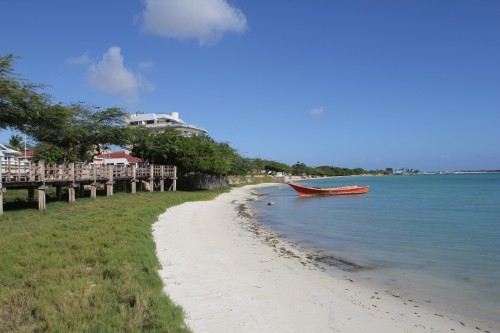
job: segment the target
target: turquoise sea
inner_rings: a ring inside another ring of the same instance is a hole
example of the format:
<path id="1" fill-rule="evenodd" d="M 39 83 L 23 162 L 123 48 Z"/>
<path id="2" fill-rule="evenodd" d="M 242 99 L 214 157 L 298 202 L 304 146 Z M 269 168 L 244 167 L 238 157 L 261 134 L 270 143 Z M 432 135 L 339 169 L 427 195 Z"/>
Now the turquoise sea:
<path id="1" fill-rule="evenodd" d="M 355 276 L 399 294 L 429 304 L 434 307 L 488 323 L 490 328 L 500 329 L 500 173 L 469 174 L 375 176 L 330 178 L 300 181 L 304 186 L 329 187 L 351 185 L 370 185 L 369 194 L 349 196 L 298 197 L 290 186 L 266 187 L 259 190 L 264 196 L 254 204 L 259 222 L 271 228 L 274 232 L 311 251 L 315 251 L 366 267 L 366 269 L 350 269 Z M 269 200 L 276 204 L 268 206 Z"/>

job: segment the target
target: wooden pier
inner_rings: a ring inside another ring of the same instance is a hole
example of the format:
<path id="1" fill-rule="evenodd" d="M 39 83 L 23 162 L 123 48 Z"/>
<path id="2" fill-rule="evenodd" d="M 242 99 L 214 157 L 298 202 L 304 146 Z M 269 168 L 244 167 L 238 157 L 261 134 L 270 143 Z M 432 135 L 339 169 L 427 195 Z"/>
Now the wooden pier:
<path id="1" fill-rule="evenodd" d="M 82 188 L 86 185 L 90 187 L 92 198 L 96 198 L 98 186 L 105 186 L 107 196 L 113 196 L 113 185 L 118 181 L 131 182 L 131 193 L 137 193 L 137 183 L 142 182 L 148 183 L 149 191 L 153 191 L 156 186 L 162 193 L 165 189 L 165 180 L 172 180 L 171 190 L 176 191 L 177 171 L 176 166 L 154 165 L 147 165 L 138 167 L 134 165 L 109 165 L 74 163 L 63 164 L 47 163 L 40 161 L 36 163 L 15 158 L 2 158 L 0 164 L 0 215 L 3 215 L 3 194 L 9 189 L 28 189 L 29 199 L 34 201 L 34 190 L 38 191 L 38 206 L 40 211 L 46 209 L 46 199 L 45 190 L 55 186 L 57 195 L 60 199 L 61 187 L 68 187 L 69 202 L 74 202 L 76 198 L 75 189 Z"/>

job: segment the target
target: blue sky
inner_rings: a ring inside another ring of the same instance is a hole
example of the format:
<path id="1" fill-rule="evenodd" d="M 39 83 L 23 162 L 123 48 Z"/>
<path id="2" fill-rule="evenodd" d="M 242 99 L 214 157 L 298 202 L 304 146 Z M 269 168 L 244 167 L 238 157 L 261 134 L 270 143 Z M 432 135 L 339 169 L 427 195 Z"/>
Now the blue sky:
<path id="1" fill-rule="evenodd" d="M 320 0 L 309 1 L 289 0 L 135 0 L 77 1 L 57 0 L 39 1 L 17 0 L 0 3 L 0 55 L 12 53 L 23 57 L 16 62 L 15 71 L 28 80 L 51 85 L 43 91 L 52 94 L 55 102 L 69 103 L 81 101 L 104 108 L 118 106 L 129 112 L 179 113 L 185 121 L 207 129 L 215 140 L 228 142 L 244 156 L 271 159 L 290 164 L 300 161 L 312 166 L 327 165 L 364 169 L 411 168 L 425 170 L 500 169 L 500 2 L 496 0 Z M 11 132 L 1 131 L 0 142 L 8 142 Z"/>

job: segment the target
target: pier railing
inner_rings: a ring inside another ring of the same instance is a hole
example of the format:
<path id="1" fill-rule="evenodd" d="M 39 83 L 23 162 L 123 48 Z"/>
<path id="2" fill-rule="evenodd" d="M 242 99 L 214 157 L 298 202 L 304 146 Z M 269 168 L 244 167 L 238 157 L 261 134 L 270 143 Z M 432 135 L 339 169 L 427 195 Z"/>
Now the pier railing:
<path id="1" fill-rule="evenodd" d="M 36 163 L 29 161 L 10 158 L 1 159 L 0 166 L 1 183 L 45 182 L 56 181 L 81 181 L 117 178 L 146 178 L 150 177 L 155 178 L 172 178 L 176 176 L 176 171 L 174 166 L 160 165 L 144 165 L 140 166 L 130 165 L 107 165 L 95 164 L 73 163 L 60 164 L 54 163 L 45 163 L 43 160 Z"/>
<path id="2" fill-rule="evenodd" d="M 68 187 L 70 203 L 75 200 L 74 187 L 91 185 L 91 197 L 96 197 L 96 189 L 98 185 L 105 185 L 107 189 L 107 196 L 113 195 L 113 185 L 115 181 L 129 181 L 131 185 L 131 192 L 136 193 L 136 183 L 145 181 L 149 191 L 153 191 L 155 187 L 164 192 L 165 180 L 170 179 L 172 183 L 171 190 L 176 191 L 177 170 L 176 166 L 147 164 L 141 165 L 109 165 L 82 163 L 71 163 L 59 164 L 40 161 L 35 163 L 28 160 L 9 157 L 5 158 L 1 157 L 0 162 L 0 216 L 3 211 L 3 193 L 9 188 L 27 188 L 31 193 L 36 189 L 39 193 L 39 209 L 45 209 L 45 190 L 53 186 L 60 192 L 61 187 Z"/>

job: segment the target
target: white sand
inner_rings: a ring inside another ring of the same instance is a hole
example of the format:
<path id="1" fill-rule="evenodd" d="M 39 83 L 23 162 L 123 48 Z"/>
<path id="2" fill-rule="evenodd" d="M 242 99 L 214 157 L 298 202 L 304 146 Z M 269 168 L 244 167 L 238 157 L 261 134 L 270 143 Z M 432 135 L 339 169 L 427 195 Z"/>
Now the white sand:
<path id="1" fill-rule="evenodd" d="M 257 227 L 252 220 L 244 217 L 237 208 L 252 196 L 251 192 L 254 186 L 246 186 L 220 196 L 213 201 L 188 203 L 168 209 L 153 226 L 158 256 L 162 267 L 160 274 L 165 284 L 165 292 L 185 310 L 187 324 L 195 333 L 208 332 L 418 332 L 481 332 L 467 322 L 425 308 L 420 304 L 384 292 L 370 289 L 358 282 L 347 279 L 341 270 L 334 274 L 324 272 L 316 266 L 299 250 L 277 238 L 267 231 Z"/>

